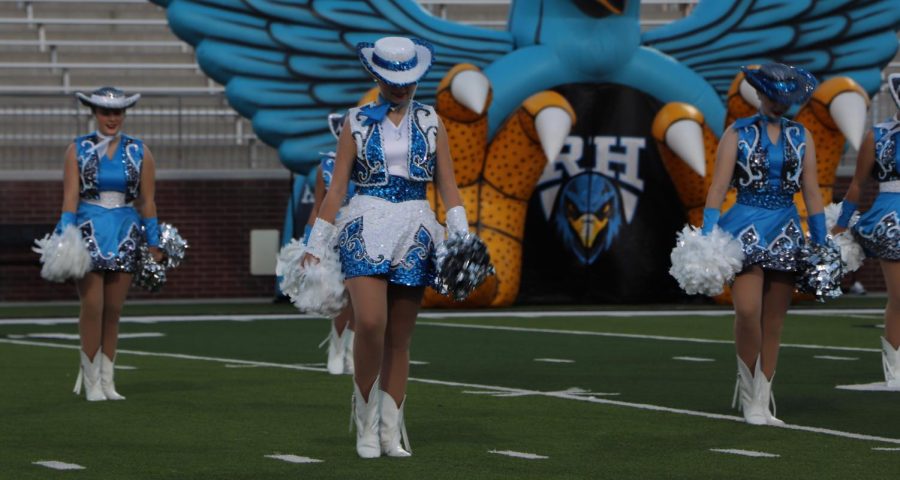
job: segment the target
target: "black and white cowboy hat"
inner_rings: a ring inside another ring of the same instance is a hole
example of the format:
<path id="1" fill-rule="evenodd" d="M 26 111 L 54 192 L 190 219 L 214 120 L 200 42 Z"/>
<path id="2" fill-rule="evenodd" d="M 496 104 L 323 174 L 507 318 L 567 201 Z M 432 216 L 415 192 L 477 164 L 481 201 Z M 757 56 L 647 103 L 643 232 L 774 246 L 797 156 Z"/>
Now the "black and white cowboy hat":
<path id="1" fill-rule="evenodd" d="M 126 109 L 132 107 L 139 99 L 141 95 L 139 94 L 128 96 L 121 90 L 117 88 L 109 86 L 105 86 L 91 92 L 90 96 L 77 91 L 76 96 L 83 105 L 90 107 L 95 107 L 111 109 Z"/>
<path id="2" fill-rule="evenodd" d="M 422 40 L 399 37 L 384 37 L 374 43 L 362 42 L 357 44 L 358 55 L 364 67 L 374 76 L 388 85 L 400 87 L 416 83 L 430 70 L 434 57 L 432 45 Z"/>

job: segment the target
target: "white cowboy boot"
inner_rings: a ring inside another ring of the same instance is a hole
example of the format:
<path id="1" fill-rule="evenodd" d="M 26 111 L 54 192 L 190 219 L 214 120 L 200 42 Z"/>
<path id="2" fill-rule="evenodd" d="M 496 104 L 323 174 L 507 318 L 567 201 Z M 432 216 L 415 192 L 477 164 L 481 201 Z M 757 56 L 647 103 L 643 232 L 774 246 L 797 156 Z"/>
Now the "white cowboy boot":
<path id="1" fill-rule="evenodd" d="M 746 423 L 753 425 L 763 425 L 767 424 L 764 408 L 757 401 L 757 396 L 755 390 L 755 380 L 749 369 L 738 355 L 737 360 L 738 369 L 737 374 L 737 379 L 732 407 L 737 407 L 743 414 Z M 759 358 L 756 359 L 757 371 L 759 373 Z"/>
<path id="2" fill-rule="evenodd" d="M 82 386 L 84 386 L 87 401 L 103 401 L 107 399 L 102 389 L 100 375 L 102 355 L 99 348 L 92 361 L 83 350 L 80 350 L 80 355 L 81 363 L 79 371 L 73 391 L 76 395 L 80 395 Z"/>
<path id="3" fill-rule="evenodd" d="M 883 365 L 885 380 L 887 387 L 900 389 L 900 348 L 894 349 L 892 345 L 883 337 L 881 337 L 883 350 L 882 355 Z"/>
<path id="4" fill-rule="evenodd" d="M 100 370 L 101 382 L 101 387 L 104 394 L 108 400 L 125 400 L 126 397 L 122 396 L 116 391 L 114 381 L 114 361 L 104 354 L 101 354 L 101 366 Z"/>
<path id="5" fill-rule="evenodd" d="M 380 444 L 381 442 L 381 452 L 390 457 L 408 457 L 412 455 L 408 437 L 405 426 L 404 415 L 405 397 L 398 409 L 398 407 L 393 398 L 386 392 L 379 390 L 381 397 Z M 401 447 L 401 439 L 405 448 Z"/>
<path id="6" fill-rule="evenodd" d="M 320 345 L 321 348 L 327 341 L 328 347 L 327 369 L 330 374 L 335 375 L 339 375 L 343 373 L 344 369 L 344 343 L 340 334 L 339 336 L 332 322 L 330 333 Z"/>
<path id="7" fill-rule="evenodd" d="M 759 361 L 757 361 L 756 370 L 754 380 L 755 401 L 758 408 L 762 410 L 765 418 L 765 424 L 772 426 L 782 426 L 786 423 L 775 417 L 776 409 L 774 398 L 772 391 L 772 383 L 774 380 L 774 372 L 771 380 L 767 379 L 765 375 L 761 370 Z M 772 410 L 770 413 L 769 406 L 770 402 L 772 406 Z"/>
<path id="8" fill-rule="evenodd" d="M 351 411 L 351 429 L 354 422 L 357 430 L 356 448 L 358 455 L 362 458 L 378 458 L 381 454 L 378 428 L 379 426 L 378 390 L 379 379 L 376 378 L 369 395 L 369 402 L 366 402 L 354 378 L 354 392 Z"/>
<path id="9" fill-rule="evenodd" d="M 353 330 L 346 326 L 342 336 L 344 340 L 343 373 L 353 375 L 355 371 L 354 368 L 354 359 L 353 354 L 354 350 L 353 345 L 355 335 Z"/>

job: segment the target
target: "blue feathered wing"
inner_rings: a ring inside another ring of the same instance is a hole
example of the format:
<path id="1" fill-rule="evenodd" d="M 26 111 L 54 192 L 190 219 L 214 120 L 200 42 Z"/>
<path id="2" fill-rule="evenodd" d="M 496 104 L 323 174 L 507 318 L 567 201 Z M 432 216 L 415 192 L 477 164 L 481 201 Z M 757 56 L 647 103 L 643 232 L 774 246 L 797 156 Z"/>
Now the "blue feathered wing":
<path id="1" fill-rule="evenodd" d="M 433 17 L 411 0 L 150 0 L 166 8 L 170 27 L 181 38 L 196 48 L 197 61 L 204 72 L 225 87 L 228 100 L 240 114 L 252 120 L 254 130 L 263 141 L 278 149 L 281 161 L 294 172 L 305 174 L 319 161 L 319 151 L 333 150 L 334 142 L 326 120 L 327 114 L 352 107 L 373 84 L 357 59 L 355 44 L 362 41 L 373 41 L 387 35 L 413 36 L 429 41 L 435 46 L 435 65 L 419 86 L 419 96 L 428 102 L 441 78 L 456 64 L 466 62 L 483 68 L 514 48 L 511 34 L 457 24 Z"/>
<path id="2" fill-rule="evenodd" d="M 821 80 L 836 76 L 850 76 L 871 94 L 877 92 L 881 84 L 881 71 L 894 56 L 898 47 L 896 32 L 900 26 L 900 2 L 893 0 L 702 0 L 693 13 L 684 19 L 644 33 L 641 42 L 673 57 L 703 76 L 723 98 L 740 66 L 775 61 L 805 68 Z"/>

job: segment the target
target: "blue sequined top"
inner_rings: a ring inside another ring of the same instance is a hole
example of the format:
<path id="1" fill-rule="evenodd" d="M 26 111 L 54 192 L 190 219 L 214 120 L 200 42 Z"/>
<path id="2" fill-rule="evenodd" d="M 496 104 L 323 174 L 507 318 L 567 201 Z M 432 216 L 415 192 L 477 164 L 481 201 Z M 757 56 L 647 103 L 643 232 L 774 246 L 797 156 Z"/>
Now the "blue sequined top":
<path id="1" fill-rule="evenodd" d="M 109 159 L 104 151 L 98 152 L 96 147 L 102 142 L 96 132 L 75 139 L 76 159 L 79 169 L 80 191 L 80 197 L 87 199 L 99 199 L 99 191 L 117 191 L 124 192 L 126 196 L 126 202 L 131 202 L 138 197 L 140 188 L 140 181 L 144 152 L 143 144 L 139 139 L 122 134 L 113 159 Z M 100 159 L 101 152 L 103 156 L 102 163 Z"/>
<path id="2" fill-rule="evenodd" d="M 900 141 L 900 122 L 893 117 L 883 122 L 874 126 L 875 156 L 875 167 L 872 172 L 872 176 L 880 182 L 886 182 L 900 180 L 900 149 L 897 148 Z"/>
<path id="3" fill-rule="evenodd" d="M 101 191 L 116 191 L 126 193 L 126 175 L 125 164 L 122 158 L 122 141 L 116 150 L 111 160 L 105 151 L 99 163 L 98 188 Z"/>
<path id="4" fill-rule="evenodd" d="M 783 188 L 782 175 L 785 168 L 785 135 L 783 131 L 777 141 L 773 144 L 765 126 L 765 122 L 760 122 L 762 127 L 758 140 L 758 145 L 753 154 L 760 160 L 764 160 L 764 164 L 758 167 L 765 167 L 765 176 L 759 176 L 752 185 L 737 185 L 738 189 L 737 202 L 749 206 L 771 209 L 778 209 L 788 207 L 794 204 L 793 199 L 793 192 Z M 799 179 L 799 169 L 796 174 Z M 782 130 L 786 126 L 782 124 Z"/>
<path id="5" fill-rule="evenodd" d="M 388 175 L 388 181 L 387 185 L 377 186 L 358 186 L 356 193 L 360 195 L 367 195 L 377 197 L 394 203 L 398 203 L 415 200 L 426 200 L 427 182 L 412 181 L 403 177 L 392 175 Z"/>

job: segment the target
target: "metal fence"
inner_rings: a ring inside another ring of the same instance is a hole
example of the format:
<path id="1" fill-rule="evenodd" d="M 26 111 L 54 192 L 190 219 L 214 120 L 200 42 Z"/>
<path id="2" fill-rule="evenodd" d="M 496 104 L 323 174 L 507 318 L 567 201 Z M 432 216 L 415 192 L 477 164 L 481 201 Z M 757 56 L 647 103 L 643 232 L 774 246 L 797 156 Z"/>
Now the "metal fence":
<path id="1" fill-rule="evenodd" d="M 135 108 L 128 111 L 123 131 L 141 138 L 152 149 L 159 169 L 222 170 L 249 169 L 282 169 L 275 150 L 261 142 L 254 133 L 248 120 L 242 117 L 229 107 L 223 94 L 196 95 L 145 94 Z M 59 170 L 66 146 L 75 137 L 95 130 L 94 119 L 89 109 L 79 104 L 72 95 L 0 95 L 0 170 Z"/>

